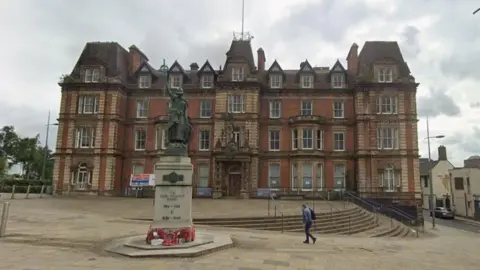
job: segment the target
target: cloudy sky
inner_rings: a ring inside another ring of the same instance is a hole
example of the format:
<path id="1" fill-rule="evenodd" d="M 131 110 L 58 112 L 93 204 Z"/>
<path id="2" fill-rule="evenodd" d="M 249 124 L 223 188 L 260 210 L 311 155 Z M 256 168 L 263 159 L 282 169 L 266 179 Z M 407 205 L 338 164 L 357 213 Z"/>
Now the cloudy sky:
<path id="1" fill-rule="evenodd" d="M 283 68 L 296 68 L 306 57 L 313 66 L 332 66 L 338 57 L 343 63 L 351 44 L 355 42 L 362 46 L 365 40 L 397 40 L 416 80 L 421 83 L 417 93 L 419 117 L 419 136 L 422 156 L 426 156 L 426 114 L 430 115 L 430 135 L 446 135 L 445 139 L 432 141 L 432 156 L 436 158 L 436 148 L 440 143 L 447 146 L 449 157 L 458 167 L 467 156 L 480 153 L 480 110 L 480 75 L 476 71 L 480 62 L 480 12 L 476 17 L 471 13 L 480 7 L 479 1 L 420 0 L 246 0 L 245 17 L 245 29 L 254 34 L 253 47 L 264 47 L 268 67 L 276 57 Z M 148 55 L 152 64 L 159 67 L 164 57 L 171 64 L 176 58 L 186 67 L 192 62 L 203 63 L 207 58 L 216 66 L 222 64 L 234 30 L 239 31 L 241 27 L 241 0 L 135 0 L 92 0 L 76 1 L 54 0 L 0 1 L 0 35 L 3 41 L 0 45 L 0 72 L 2 79 L 0 86 L 0 125 L 14 125 L 23 136 L 30 136 L 40 133 L 44 140 L 48 111 L 52 110 L 54 118 L 58 116 L 60 89 L 56 82 L 60 76 L 71 71 L 87 41 L 116 41 L 126 48 L 134 43 Z M 52 129 L 50 145 L 54 146 L 56 129 Z"/>

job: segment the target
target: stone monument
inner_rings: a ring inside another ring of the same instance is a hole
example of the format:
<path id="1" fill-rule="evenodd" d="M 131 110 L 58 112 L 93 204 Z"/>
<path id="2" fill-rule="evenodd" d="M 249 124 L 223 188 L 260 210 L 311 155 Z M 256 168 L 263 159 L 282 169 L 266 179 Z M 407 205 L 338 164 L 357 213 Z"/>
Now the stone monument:
<path id="1" fill-rule="evenodd" d="M 155 165 L 155 189 L 154 212 L 153 222 L 148 231 L 146 240 L 147 244 L 154 245 L 161 244 L 165 246 L 171 246 L 187 242 L 195 241 L 195 229 L 193 225 L 191 212 L 192 204 L 192 191 L 193 167 L 189 158 L 187 149 L 191 134 L 192 128 L 187 115 L 188 103 L 184 97 L 182 88 L 174 89 L 170 89 L 168 79 L 164 89 L 168 94 L 170 98 L 170 105 L 168 111 L 168 123 L 166 135 L 167 135 L 165 155 L 160 157 Z"/>
<path id="2" fill-rule="evenodd" d="M 167 143 L 167 148 L 164 155 L 159 157 L 155 165 L 155 192 L 153 221 L 149 228 L 146 236 L 133 236 L 114 240 L 104 248 L 108 251 L 132 257 L 161 256 L 172 256 L 191 257 L 233 246 L 233 243 L 229 235 L 215 234 L 205 232 L 196 234 L 195 228 L 192 221 L 192 199 L 193 167 L 187 151 L 192 129 L 187 114 L 188 104 L 183 95 L 183 89 L 170 89 L 168 81 L 168 74 L 166 74 L 167 81 L 164 89 L 170 97 L 170 106 L 168 110 Z M 168 69 L 164 63 L 164 73 Z"/>

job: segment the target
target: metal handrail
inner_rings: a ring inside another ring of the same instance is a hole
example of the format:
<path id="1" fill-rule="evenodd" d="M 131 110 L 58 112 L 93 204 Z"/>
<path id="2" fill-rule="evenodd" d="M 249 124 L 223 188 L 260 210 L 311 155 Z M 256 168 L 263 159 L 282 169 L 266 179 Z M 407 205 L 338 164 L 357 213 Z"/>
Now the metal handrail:
<path id="1" fill-rule="evenodd" d="M 330 217 L 332 221 L 333 219 L 333 209 L 337 209 L 335 210 L 340 211 L 342 210 L 336 207 L 329 201 L 327 199 L 320 195 L 317 196 L 322 199 L 330 205 L 331 210 L 330 213 Z M 348 217 L 348 235 L 352 234 L 351 233 L 351 215 L 349 212 Z M 313 206 L 313 210 L 315 210 L 314 207 L 315 203 L 314 205 L 315 200 L 313 199 L 312 198 Z M 375 215 L 375 220 L 379 220 L 378 219 Z"/>
<path id="2" fill-rule="evenodd" d="M 268 216 L 270 216 L 270 200 L 272 201 L 274 208 L 274 217 L 276 220 L 277 214 L 277 205 L 275 200 L 272 194 L 269 194 L 268 205 Z M 281 216 L 281 233 L 285 232 L 284 231 L 284 214 L 281 208 L 279 211 L 279 212 Z"/>
<path id="3" fill-rule="evenodd" d="M 400 210 L 391 208 L 392 207 L 384 207 L 384 205 L 377 203 L 368 202 L 368 201 L 352 193 L 347 191 L 348 192 L 345 192 L 349 197 L 359 201 L 363 203 L 364 204 L 368 205 L 373 208 L 377 214 L 380 209 L 386 209 L 391 212 L 395 213 L 400 216 L 402 220 L 400 222 L 413 229 L 412 227 L 416 220 L 417 219 Z M 391 222 L 391 226 L 393 226 L 393 216 L 387 216 L 389 217 Z M 418 229 L 414 229 L 415 233 L 416 231 L 416 236 L 419 237 Z M 408 225 L 403 222 L 404 220 L 408 221 Z"/>

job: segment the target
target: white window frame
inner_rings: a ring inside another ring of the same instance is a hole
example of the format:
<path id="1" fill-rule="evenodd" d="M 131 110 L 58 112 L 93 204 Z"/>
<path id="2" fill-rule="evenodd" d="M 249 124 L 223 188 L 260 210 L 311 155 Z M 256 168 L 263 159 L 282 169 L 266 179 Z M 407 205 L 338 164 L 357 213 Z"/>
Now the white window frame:
<path id="1" fill-rule="evenodd" d="M 240 142 L 241 132 L 240 130 L 237 130 L 233 131 L 233 138 L 234 142 L 238 144 Z"/>
<path id="2" fill-rule="evenodd" d="M 136 118 L 148 118 L 149 101 L 145 99 L 143 100 L 137 100 L 136 103 Z"/>
<path id="3" fill-rule="evenodd" d="M 324 148 L 324 133 L 323 129 L 317 129 L 316 132 L 316 149 L 319 150 L 323 150 Z"/>
<path id="4" fill-rule="evenodd" d="M 78 127 L 76 130 L 75 144 L 75 148 L 83 148 L 81 149 L 94 148 L 95 146 L 95 128 L 90 126 L 86 126 L 84 127 Z"/>
<path id="5" fill-rule="evenodd" d="M 333 151 L 345 151 L 345 132 L 333 132 Z M 339 142 L 341 142 L 342 148 L 338 148 L 339 145 L 337 145 L 341 143 Z M 341 136 L 341 140 L 340 139 Z"/>
<path id="6" fill-rule="evenodd" d="M 283 82 L 283 76 L 280 74 L 270 74 L 270 88 L 275 89 L 277 89 L 282 88 Z"/>
<path id="7" fill-rule="evenodd" d="M 85 71 L 84 82 L 87 83 L 91 83 L 93 78 L 93 70 L 91 69 L 86 69 Z"/>
<path id="8" fill-rule="evenodd" d="M 293 150 L 297 150 L 299 146 L 299 130 L 295 128 L 296 129 L 292 129 L 292 142 L 291 149 Z"/>
<path id="9" fill-rule="evenodd" d="M 376 110 L 377 114 L 397 114 L 398 106 L 398 98 L 395 96 L 382 95 L 377 97 L 376 104 Z"/>
<path id="10" fill-rule="evenodd" d="M 383 83 L 392 83 L 393 81 L 393 69 L 391 68 L 385 67 L 383 68 L 379 68 L 378 71 L 378 82 Z"/>
<path id="11" fill-rule="evenodd" d="M 245 111 L 245 95 L 239 94 L 228 95 L 228 112 L 231 113 L 244 113 Z"/>
<path id="12" fill-rule="evenodd" d="M 99 110 L 99 96 L 97 95 L 79 95 L 78 98 L 78 102 L 77 113 L 80 114 L 97 114 Z"/>
<path id="13" fill-rule="evenodd" d="M 85 163 L 81 163 L 78 167 L 76 171 L 72 172 L 71 177 L 71 186 L 72 184 L 74 190 L 85 190 L 89 188 L 92 184 L 92 178 L 93 174 L 91 170 L 89 170 Z M 82 179 L 82 181 L 79 180 Z"/>
<path id="14" fill-rule="evenodd" d="M 345 116 L 345 105 L 344 101 L 334 101 L 333 104 L 333 118 L 339 119 L 343 119 Z"/>
<path id="15" fill-rule="evenodd" d="M 182 75 L 178 74 L 174 75 L 171 75 L 170 78 L 170 87 L 174 89 L 177 89 L 181 87 L 182 85 Z"/>
<path id="16" fill-rule="evenodd" d="M 147 131 L 144 129 L 135 129 L 134 134 L 134 150 L 137 151 L 145 151 L 147 146 Z M 143 139 L 143 147 L 138 143 L 140 143 L 142 139 Z M 145 137 L 143 138 L 139 138 L 141 137 Z M 143 133 L 143 136 L 142 135 Z"/>
<path id="17" fill-rule="evenodd" d="M 396 179 L 395 171 L 393 166 L 389 165 L 384 170 L 382 176 L 382 186 L 384 186 L 385 191 L 388 192 L 395 192 L 396 186 Z"/>
<path id="18" fill-rule="evenodd" d="M 318 163 L 316 169 L 316 179 L 317 183 L 316 184 L 317 190 L 319 191 L 323 190 L 324 184 L 324 176 L 323 163 Z"/>
<path id="19" fill-rule="evenodd" d="M 201 77 L 201 87 L 204 89 L 209 89 L 213 88 L 214 84 L 214 78 L 213 74 L 203 74 Z"/>
<path id="20" fill-rule="evenodd" d="M 166 149 L 167 144 L 166 139 L 166 128 L 162 127 L 158 127 L 156 128 L 156 132 L 155 139 L 156 137 L 155 144 L 155 148 L 156 150 L 163 149 L 161 150 Z M 160 145 L 159 144 L 160 141 Z M 158 147 L 160 146 L 160 148 Z"/>
<path id="21" fill-rule="evenodd" d="M 279 101 L 270 101 L 269 104 L 269 118 L 274 119 L 279 119 L 281 116 L 281 102 Z"/>
<path id="22" fill-rule="evenodd" d="M 232 70 L 232 81 L 237 82 L 245 81 L 244 80 L 244 68 L 242 67 L 233 67 Z"/>
<path id="23" fill-rule="evenodd" d="M 269 146 L 269 151 L 280 151 L 280 138 L 281 134 L 280 133 L 280 129 L 269 129 L 269 136 L 268 140 Z M 273 146 L 275 147 L 272 147 Z"/>
<path id="24" fill-rule="evenodd" d="M 345 75 L 343 74 L 333 74 L 331 80 L 332 78 L 332 88 L 336 88 L 336 89 L 340 88 L 344 88 L 345 83 L 344 81 Z"/>
<path id="25" fill-rule="evenodd" d="M 205 163 L 201 163 L 203 164 L 198 164 L 198 177 L 197 188 L 207 188 L 209 187 L 210 173 L 210 168 L 209 164 Z"/>
<path id="26" fill-rule="evenodd" d="M 100 69 L 98 68 L 94 68 L 92 72 L 92 78 L 91 82 L 95 83 L 100 81 Z"/>
<path id="27" fill-rule="evenodd" d="M 300 76 L 301 88 L 309 89 L 313 88 L 314 84 L 313 82 L 314 76 L 312 75 L 302 75 Z"/>
<path id="28" fill-rule="evenodd" d="M 399 149 L 399 128 L 395 127 L 380 127 L 378 128 L 377 129 L 377 149 L 388 150 Z"/>
<path id="29" fill-rule="evenodd" d="M 279 189 L 281 186 L 281 168 L 280 163 L 269 163 L 268 166 L 268 186 L 270 190 L 279 190 Z M 277 182 L 277 184 L 272 184 L 273 180 Z M 278 171 L 276 171 L 274 172 L 273 168 Z"/>
<path id="30" fill-rule="evenodd" d="M 199 132 L 198 147 L 199 151 L 210 151 L 211 137 L 211 131 L 207 129 L 200 129 Z"/>
<path id="31" fill-rule="evenodd" d="M 344 164 L 334 164 L 334 172 L 333 170 L 334 178 L 334 190 L 336 191 L 345 190 L 346 188 L 346 165 Z M 342 184 L 342 188 L 338 188 L 336 187 L 336 183 L 338 179 L 336 179 L 341 177 L 335 176 L 336 167 L 338 166 L 340 166 L 344 169 L 343 170 L 341 178 Z"/>
<path id="32" fill-rule="evenodd" d="M 211 118 L 212 116 L 212 101 L 210 100 L 201 100 L 200 103 L 200 118 Z"/>
<path id="33" fill-rule="evenodd" d="M 302 176 L 301 183 L 302 187 L 302 191 L 309 191 L 313 190 L 313 176 L 314 178 L 313 171 L 313 164 L 311 163 L 302 163 L 302 171 L 301 169 Z M 308 181 L 309 181 L 311 187 L 309 188 L 305 188 L 305 182 Z M 310 166 L 310 170 L 307 170 L 308 167 L 306 166 Z M 309 174 L 306 174 L 306 172 L 309 172 Z"/>
<path id="34" fill-rule="evenodd" d="M 305 150 L 313 150 L 314 148 L 314 135 L 313 128 L 302 128 L 302 149 Z"/>
<path id="35" fill-rule="evenodd" d="M 142 89 L 146 88 L 150 88 L 151 86 L 151 76 L 149 75 L 141 75 L 140 74 L 138 83 L 139 88 L 143 88 Z"/>
<path id="36" fill-rule="evenodd" d="M 292 164 L 291 167 L 291 190 L 297 190 L 299 188 L 298 177 L 298 165 L 296 164 Z"/>
<path id="37" fill-rule="evenodd" d="M 313 114 L 313 101 L 309 100 L 302 100 L 301 103 L 301 110 L 300 112 L 301 116 L 312 116 Z"/>

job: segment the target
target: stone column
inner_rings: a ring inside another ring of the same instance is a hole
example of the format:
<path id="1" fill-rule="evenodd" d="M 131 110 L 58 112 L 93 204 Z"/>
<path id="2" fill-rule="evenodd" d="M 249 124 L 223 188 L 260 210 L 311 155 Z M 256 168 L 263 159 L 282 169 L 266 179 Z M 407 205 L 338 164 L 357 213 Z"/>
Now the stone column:
<path id="1" fill-rule="evenodd" d="M 222 182 L 223 172 L 222 174 L 223 168 L 223 164 L 220 162 L 216 161 L 215 164 L 215 169 L 214 187 L 212 193 L 212 199 L 217 199 L 222 197 Z"/>

